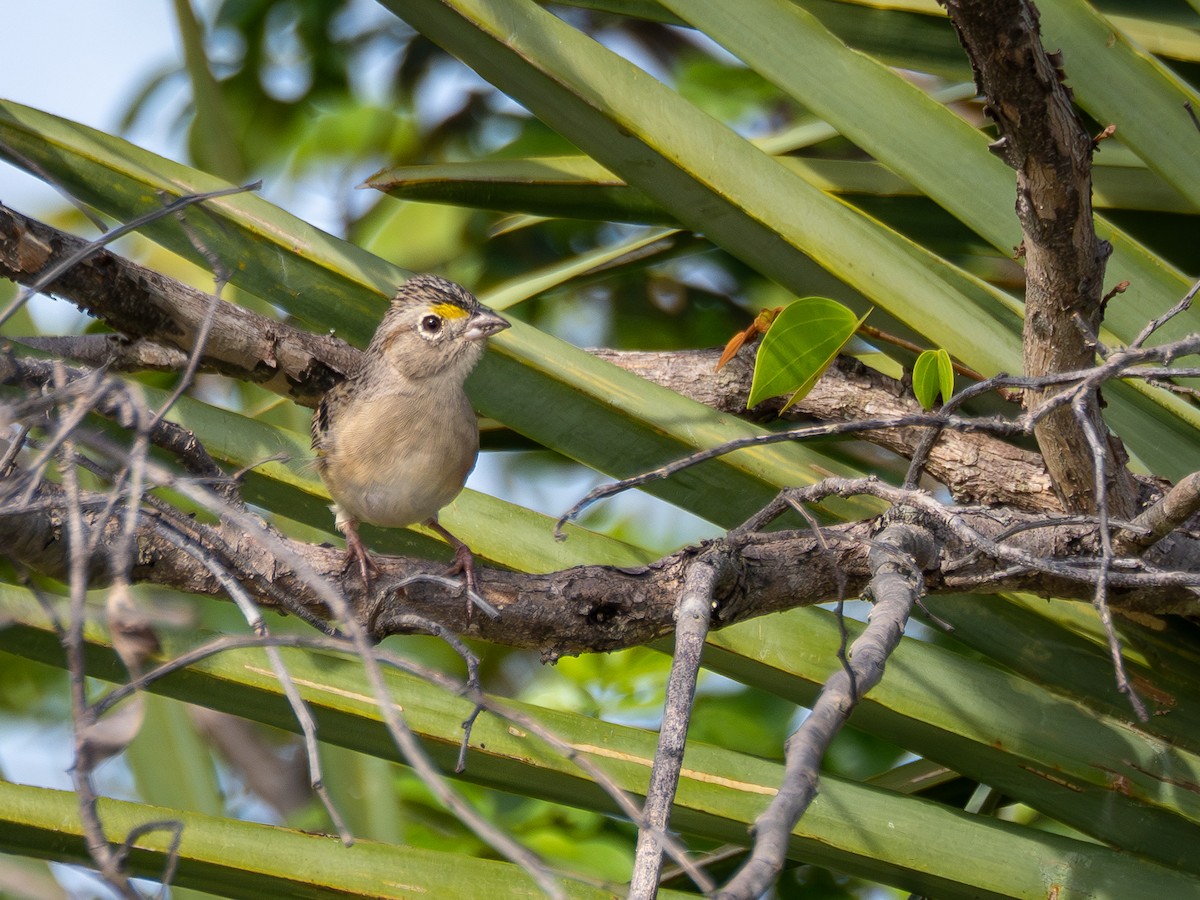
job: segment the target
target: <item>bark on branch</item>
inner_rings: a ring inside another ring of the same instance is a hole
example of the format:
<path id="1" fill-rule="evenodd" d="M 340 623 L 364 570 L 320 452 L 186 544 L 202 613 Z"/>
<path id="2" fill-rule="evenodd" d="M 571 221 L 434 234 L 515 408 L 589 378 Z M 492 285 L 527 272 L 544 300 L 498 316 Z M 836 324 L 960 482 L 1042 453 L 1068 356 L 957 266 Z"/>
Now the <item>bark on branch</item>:
<path id="1" fill-rule="evenodd" d="M 1094 234 L 1091 200 L 1091 158 L 1094 144 L 1075 111 L 1058 56 L 1046 52 L 1041 43 L 1037 10 L 1029 0 L 943 0 L 974 69 L 977 85 L 987 99 L 987 112 L 997 123 L 1001 136 L 991 148 L 1017 172 L 1016 210 L 1024 233 L 1022 248 L 1026 271 L 1024 350 L 1026 374 L 1037 375 L 1089 368 L 1095 361 L 1095 340 L 1101 321 L 1104 271 L 1112 247 Z M 1075 412 L 1067 406 L 1041 421 L 1036 432 L 1039 445 L 1065 509 L 1076 512 L 1095 512 L 1097 495 L 1092 454 Z M 1109 434 L 1107 471 L 1109 510 L 1118 517 L 1130 517 L 1136 513 L 1137 489 L 1121 442 Z M 1085 414 L 1100 434 L 1107 435 L 1098 394 L 1087 398 Z M 1030 391 L 1026 403 L 1031 409 L 1053 392 Z"/>
<path id="2" fill-rule="evenodd" d="M 71 340 L 76 352 L 107 353 L 97 364 L 125 354 L 156 367 L 181 363 L 168 349 L 150 353 L 153 344 L 188 354 L 209 311 L 211 295 L 104 250 L 71 267 L 49 287 L 49 292 L 69 299 L 82 310 L 104 321 L 121 335 L 95 335 Z M 356 361 L 356 351 L 339 338 L 302 331 L 225 301 L 218 306 L 203 358 L 204 368 L 236 379 L 260 383 L 268 389 L 313 407 L 321 394 L 338 382 Z M 0 205 L 0 275 L 26 285 L 40 273 L 88 242 Z"/>
<path id="3" fill-rule="evenodd" d="M 382 557 L 373 597 L 364 596 L 361 578 L 346 569 L 343 551 L 276 536 L 277 540 L 346 598 L 356 620 L 376 639 L 407 631 L 406 617 L 414 615 L 436 621 L 452 631 L 502 645 L 540 650 L 545 657 L 639 646 L 674 631 L 676 604 L 691 560 L 705 548 L 686 548 L 640 568 L 582 566 L 547 574 L 528 574 L 490 569 L 481 570 L 482 594 L 502 613 L 498 619 L 468 614 L 460 598 L 436 583 L 413 583 L 398 593 L 388 588 L 408 576 L 441 573 L 442 564 L 405 557 Z M 1046 596 L 1090 600 L 1094 570 L 1079 562 L 1098 550 L 1094 524 L 1055 524 L 1026 514 L 975 508 L 949 511 L 929 518 L 940 534 L 952 525 L 938 558 L 925 573 L 927 593 L 1030 591 Z M 715 593 L 714 628 L 765 614 L 863 593 L 869 580 L 869 537 L 879 523 L 867 520 L 825 528 L 825 547 L 811 531 L 744 534 L 725 539 L 732 568 Z M 200 595 L 223 596 L 224 588 L 199 559 L 162 534 L 162 528 L 181 529 L 196 548 L 219 559 L 260 604 L 281 610 L 281 597 L 317 620 L 332 617 L 318 591 L 244 529 L 218 529 L 190 519 L 169 519 L 149 510 L 139 517 L 131 582 L 149 582 Z M 64 499 L 55 487 L 45 482 L 28 506 L 0 496 L 0 542 L 9 557 L 49 577 L 64 578 L 70 561 L 64 534 Z M 1200 603 L 1193 585 L 1200 585 L 1200 574 L 1165 575 L 1143 562 L 1113 566 L 1111 605 L 1140 612 L 1200 614 Z M 106 510 L 103 494 L 84 497 L 84 528 L 97 541 L 91 576 L 93 584 L 107 583 L 106 561 L 121 532 L 121 517 Z M 871 489 L 872 480 L 843 484 L 846 494 Z M 1200 573 L 1200 550 L 1192 540 L 1190 572 Z M 1009 558 L 988 555 L 987 541 L 1001 543 Z M 909 495 L 931 511 L 938 505 L 926 495 Z M 1050 571 L 1026 563 L 1043 561 Z"/>

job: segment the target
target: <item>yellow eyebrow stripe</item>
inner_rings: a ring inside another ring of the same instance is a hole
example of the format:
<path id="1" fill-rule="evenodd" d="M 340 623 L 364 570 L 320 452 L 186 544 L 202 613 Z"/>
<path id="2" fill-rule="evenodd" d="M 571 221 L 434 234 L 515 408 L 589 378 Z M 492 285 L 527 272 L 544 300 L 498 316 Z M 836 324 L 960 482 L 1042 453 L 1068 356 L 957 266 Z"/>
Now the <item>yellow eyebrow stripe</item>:
<path id="1" fill-rule="evenodd" d="M 431 306 L 432 311 L 445 319 L 457 319 L 466 317 L 470 314 L 461 307 L 450 303 L 438 303 Z"/>

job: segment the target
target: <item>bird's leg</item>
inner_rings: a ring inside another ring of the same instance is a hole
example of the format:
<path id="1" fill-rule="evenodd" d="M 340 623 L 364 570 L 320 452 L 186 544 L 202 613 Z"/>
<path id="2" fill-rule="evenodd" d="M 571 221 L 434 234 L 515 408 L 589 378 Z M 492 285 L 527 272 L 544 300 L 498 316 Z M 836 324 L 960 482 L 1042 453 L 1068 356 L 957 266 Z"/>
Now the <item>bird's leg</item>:
<path id="1" fill-rule="evenodd" d="M 357 520 L 348 517 L 344 518 L 339 516 L 338 525 L 346 540 L 346 545 L 345 565 L 349 565 L 352 561 L 356 561 L 363 579 L 365 591 L 369 596 L 371 588 L 371 572 L 378 572 L 378 567 L 359 535 L 357 529 Z"/>
<path id="2" fill-rule="evenodd" d="M 454 561 L 447 570 L 446 575 L 462 574 L 468 595 L 467 604 L 468 619 L 471 614 L 471 610 L 474 603 L 470 595 L 478 593 L 478 575 L 474 557 L 469 547 L 440 524 L 435 516 L 425 524 L 444 538 L 454 549 Z"/>

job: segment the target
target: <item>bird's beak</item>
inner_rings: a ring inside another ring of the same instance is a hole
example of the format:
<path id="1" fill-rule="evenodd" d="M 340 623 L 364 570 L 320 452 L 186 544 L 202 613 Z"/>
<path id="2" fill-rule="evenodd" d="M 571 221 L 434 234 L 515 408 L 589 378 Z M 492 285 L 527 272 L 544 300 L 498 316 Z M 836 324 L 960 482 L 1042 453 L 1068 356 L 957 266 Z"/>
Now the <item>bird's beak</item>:
<path id="1" fill-rule="evenodd" d="M 473 313 L 463 336 L 467 340 L 476 340 L 483 339 L 510 327 L 510 323 L 498 314 L 489 309 L 483 308 Z"/>

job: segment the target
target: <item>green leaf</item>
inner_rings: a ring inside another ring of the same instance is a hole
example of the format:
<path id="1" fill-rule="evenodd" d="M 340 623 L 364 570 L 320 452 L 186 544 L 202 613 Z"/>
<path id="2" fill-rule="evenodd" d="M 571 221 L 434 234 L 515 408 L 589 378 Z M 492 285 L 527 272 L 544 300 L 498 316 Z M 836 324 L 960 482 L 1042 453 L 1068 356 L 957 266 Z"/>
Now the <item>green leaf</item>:
<path id="1" fill-rule="evenodd" d="M 924 409 L 928 410 L 933 408 L 940 393 L 943 403 L 953 395 L 954 387 L 954 375 L 952 362 L 946 350 L 940 348 L 936 350 L 926 350 L 920 354 L 914 366 L 912 380 L 914 393 Z"/>
<path id="2" fill-rule="evenodd" d="M 328 836 L 101 797 L 97 808 L 109 840 L 119 844 L 132 830 L 152 821 L 178 822 L 182 829 L 174 884 L 235 898 L 289 897 L 322 898 L 372 897 L 385 898 L 437 897 L 479 898 L 542 896 L 527 873 L 511 863 L 472 858 L 466 855 L 363 840 L 348 848 Z M 0 850 L 86 864 L 90 862 L 78 814 L 78 799 L 70 792 L 0 782 Z M 162 875 L 170 854 L 171 833 L 160 828 L 137 837 L 127 861 L 131 874 L 154 878 Z M 612 891 L 565 879 L 562 883 L 565 897 L 611 899 Z M 693 896 L 670 891 L 659 896 Z"/>
<path id="3" fill-rule="evenodd" d="M 973 779 L 1003 790 L 1007 795 L 1100 840 L 1194 873 L 1200 870 L 1189 850 L 1200 833 L 1200 807 L 1191 788 L 1200 765 L 1200 756 L 1131 722 L 1127 704 L 1109 716 L 992 664 L 950 648 L 906 638 L 888 662 L 885 678 L 856 707 L 853 724 Z M 820 608 L 805 608 L 743 622 L 710 635 L 705 665 L 743 684 L 750 684 L 802 705 L 809 705 L 839 663 L 834 652 L 841 639 L 836 615 Z M 1046 645 L 1028 649 L 1043 670 L 1069 669 L 1074 658 L 1056 659 Z M 942 608 L 972 603 L 969 598 L 944 598 Z M 1102 662 L 1108 648 L 1094 644 L 1089 655 Z M 1001 628 L 1005 635 L 1024 635 L 1027 648 L 1033 641 L 1029 632 Z M 852 639 L 862 631 L 862 623 L 846 621 Z M 1106 691 L 1113 681 L 1110 671 L 1097 689 Z M 1031 728 L 1030 722 L 1054 722 L 1053 728 Z M 1003 604 L 998 598 L 986 598 L 996 608 Z"/>
<path id="4" fill-rule="evenodd" d="M 674 224 L 674 219 L 641 191 L 632 188 L 589 158 L 578 156 L 513 160 L 492 160 L 395 167 L 376 174 L 363 184 L 401 199 L 444 203 L 509 212 L 524 211 L 539 215 L 597 219 L 620 222 Z"/>
<path id="5" fill-rule="evenodd" d="M 762 342 L 756 358 L 755 371 L 746 408 L 751 408 L 766 399 L 792 392 L 785 408 L 792 405 L 803 397 L 854 333 L 862 320 L 845 306 L 827 298 L 809 297 L 796 301 L 785 308 L 774 321 Z"/>

